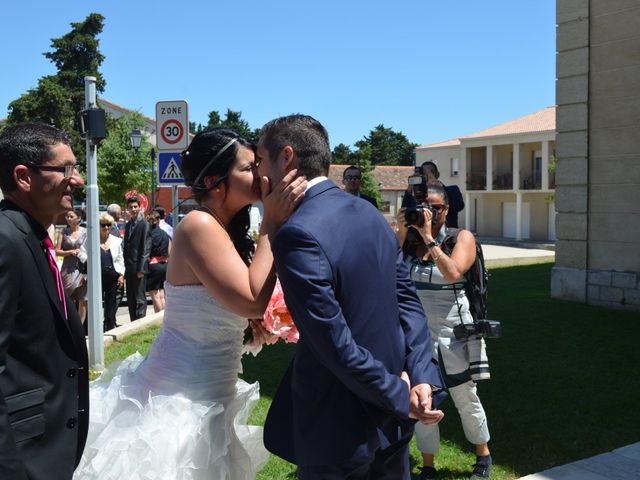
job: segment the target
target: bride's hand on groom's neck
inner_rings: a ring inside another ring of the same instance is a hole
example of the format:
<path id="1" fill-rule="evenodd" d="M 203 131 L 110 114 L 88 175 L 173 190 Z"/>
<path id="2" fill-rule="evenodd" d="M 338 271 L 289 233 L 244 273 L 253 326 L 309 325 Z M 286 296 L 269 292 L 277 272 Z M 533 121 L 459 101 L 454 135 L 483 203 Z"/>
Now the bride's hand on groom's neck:
<path id="1" fill-rule="evenodd" d="M 281 181 L 275 185 L 271 185 L 269 180 L 266 176 L 261 177 L 261 182 L 262 200 L 264 207 L 264 215 L 261 230 L 265 229 L 263 233 L 274 234 L 289 217 L 303 199 L 307 184 L 306 178 L 297 175 L 297 170 L 295 169 L 287 173 Z"/>

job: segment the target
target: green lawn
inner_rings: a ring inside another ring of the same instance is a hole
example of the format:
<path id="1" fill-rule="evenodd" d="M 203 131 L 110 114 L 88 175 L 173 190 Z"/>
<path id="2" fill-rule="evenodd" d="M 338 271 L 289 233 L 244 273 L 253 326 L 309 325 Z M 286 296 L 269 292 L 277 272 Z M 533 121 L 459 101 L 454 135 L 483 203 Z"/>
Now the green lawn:
<path id="1" fill-rule="evenodd" d="M 492 439 L 490 443 L 494 464 L 492 479 L 511 479 L 607 451 L 640 440 L 640 411 L 638 407 L 640 370 L 633 329 L 640 327 L 640 314 L 609 310 L 549 299 L 550 264 L 495 269 L 490 272 L 489 316 L 502 322 L 504 338 L 487 340 L 492 380 L 479 385 L 479 393 L 487 412 Z M 258 357 L 244 356 L 244 380 L 261 382 L 261 400 L 251 418 L 252 423 L 262 424 L 278 383 L 293 353 L 293 345 L 278 344 L 263 349 Z M 449 400 L 443 406 L 446 416 L 441 425 L 442 447 L 436 460 L 440 479 L 465 479 L 475 458 L 463 434 L 458 415 Z M 159 329 L 153 328 L 108 347 L 105 354 L 107 363 L 138 350 L 145 353 Z M 295 478 L 295 467 L 273 456 L 259 475 L 259 479 Z M 420 465 L 419 454 L 412 441 L 412 464 Z"/>

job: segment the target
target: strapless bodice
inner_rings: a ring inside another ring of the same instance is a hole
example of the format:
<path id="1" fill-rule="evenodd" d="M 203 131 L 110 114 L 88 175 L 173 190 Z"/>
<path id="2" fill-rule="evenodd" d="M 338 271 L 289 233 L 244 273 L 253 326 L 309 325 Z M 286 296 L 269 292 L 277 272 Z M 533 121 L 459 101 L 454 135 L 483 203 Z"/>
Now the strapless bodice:
<path id="1" fill-rule="evenodd" d="M 144 377 L 151 390 L 158 394 L 173 394 L 179 389 L 185 395 L 195 400 L 210 400 L 221 401 L 234 395 L 237 376 L 242 370 L 241 361 L 243 334 L 247 324 L 247 320 L 231 312 L 212 297 L 204 286 L 200 285 L 175 286 L 165 281 L 166 307 L 162 329 L 137 374 Z"/>

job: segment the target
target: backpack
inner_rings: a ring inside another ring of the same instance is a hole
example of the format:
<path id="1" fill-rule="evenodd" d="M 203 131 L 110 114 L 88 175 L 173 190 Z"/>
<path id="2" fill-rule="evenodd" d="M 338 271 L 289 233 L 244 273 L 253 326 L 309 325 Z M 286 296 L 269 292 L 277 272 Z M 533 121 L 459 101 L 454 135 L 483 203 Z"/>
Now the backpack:
<path id="1" fill-rule="evenodd" d="M 465 291 L 469 304 L 469 310 L 475 322 L 479 320 L 487 319 L 487 307 L 488 285 L 489 274 L 485 266 L 484 258 L 481 243 L 476 239 L 476 257 L 474 262 L 467 272 L 463 276 L 465 280 Z M 457 237 L 461 229 L 447 229 L 447 235 L 442 242 L 441 247 L 447 255 L 451 255 L 457 241 Z"/>

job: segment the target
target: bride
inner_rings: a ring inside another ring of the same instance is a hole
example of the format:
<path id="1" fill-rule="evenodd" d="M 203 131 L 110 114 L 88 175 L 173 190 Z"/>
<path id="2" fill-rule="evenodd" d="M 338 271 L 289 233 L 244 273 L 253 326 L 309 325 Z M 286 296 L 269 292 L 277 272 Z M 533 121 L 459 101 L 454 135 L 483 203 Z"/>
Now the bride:
<path id="1" fill-rule="evenodd" d="M 151 479 L 252 479 L 269 456 L 263 446 L 261 428 L 247 425 L 248 414 L 258 398 L 258 383 L 250 385 L 240 379 L 243 332 L 249 318 L 261 317 L 274 289 L 275 273 L 269 239 L 303 198 L 306 182 L 293 171 L 278 185 L 270 186 L 268 180 L 257 176 L 253 146 L 231 130 L 219 129 L 199 133 L 182 155 L 182 169 L 186 184 L 190 186 L 201 207 L 187 215 L 176 230 L 167 275 L 164 323 L 146 358 L 136 354 L 129 357 L 112 372 L 106 372 L 90 386 L 90 425 L 87 445 L 74 479 L 126 480 Z M 260 200 L 264 203 L 264 216 L 256 245 L 248 236 L 249 205 Z"/>

